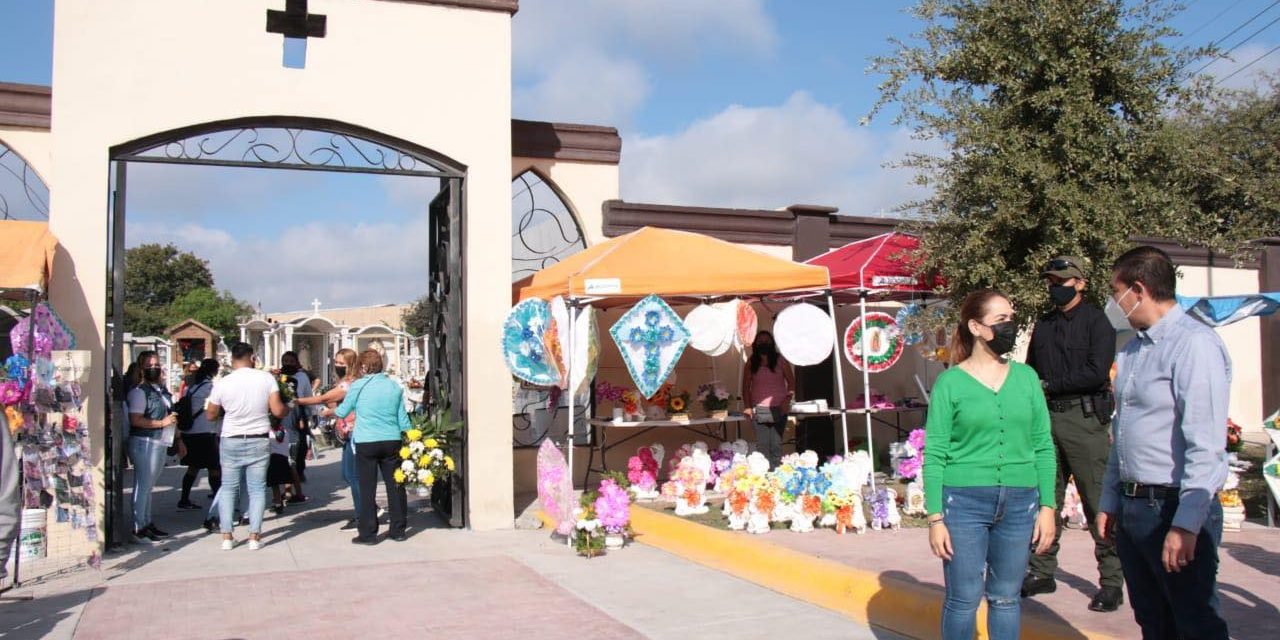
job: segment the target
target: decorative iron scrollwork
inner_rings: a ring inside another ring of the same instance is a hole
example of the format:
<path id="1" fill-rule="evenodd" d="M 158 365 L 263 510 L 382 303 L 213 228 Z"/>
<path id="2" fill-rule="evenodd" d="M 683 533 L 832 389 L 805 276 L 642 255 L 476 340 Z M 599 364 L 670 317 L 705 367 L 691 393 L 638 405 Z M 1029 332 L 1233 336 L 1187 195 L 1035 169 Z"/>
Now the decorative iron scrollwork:
<path id="1" fill-rule="evenodd" d="M 22 220 L 47 221 L 49 216 L 49 191 L 46 184 L 23 157 L 0 141 L 0 220 Z"/>
<path id="2" fill-rule="evenodd" d="M 572 212 L 554 189 L 535 172 L 527 170 L 514 180 L 512 186 L 512 283 L 524 278 L 586 248 L 585 237 Z"/>
<path id="3" fill-rule="evenodd" d="M 206 133 L 168 142 L 128 155 L 122 159 L 141 161 L 166 161 L 179 163 L 331 170 L 406 175 L 440 176 L 445 170 L 418 157 L 384 145 L 349 134 L 321 130 L 285 127 L 242 127 Z"/>

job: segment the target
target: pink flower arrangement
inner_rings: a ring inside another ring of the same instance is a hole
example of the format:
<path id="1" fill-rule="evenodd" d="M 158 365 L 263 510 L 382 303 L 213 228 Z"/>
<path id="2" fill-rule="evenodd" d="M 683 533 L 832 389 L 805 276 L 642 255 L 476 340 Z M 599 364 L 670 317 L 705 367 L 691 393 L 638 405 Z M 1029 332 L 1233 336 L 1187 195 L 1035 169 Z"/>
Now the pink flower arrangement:
<path id="1" fill-rule="evenodd" d="M 910 445 L 917 451 L 922 453 L 925 447 L 926 439 L 926 434 L 925 429 L 917 428 L 910 433 L 907 440 L 909 445 Z"/>
<path id="2" fill-rule="evenodd" d="M 607 381 L 602 380 L 596 383 L 595 392 L 597 401 L 605 401 L 617 403 L 622 399 L 624 394 L 627 390 L 626 388 L 613 385 Z"/>
<path id="3" fill-rule="evenodd" d="M 631 457 L 628 461 L 628 480 L 639 489 L 643 491 L 650 491 L 657 486 L 658 463 L 649 447 L 642 447 L 637 450 L 637 455 Z"/>
<path id="4" fill-rule="evenodd" d="M 594 505 L 597 517 L 607 533 L 625 533 L 629 524 L 629 507 L 630 501 L 628 492 L 620 487 L 611 479 L 605 479 L 601 483 Z"/>
<path id="5" fill-rule="evenodd" d="M 922 469 L 926 437 L 925 430 L 917 428 L 908 435 L 907 443 L 913 455 L 900 460 L 898 466 L 898 475 L 908 479 L 914 479 L 919 475 Z"/>
<path id="6" fill-rule="evenodd" d="M 692 444 L 684 444 L 679 447 L 672 455 L 668 463 L 668 477 L 674 478 L 681 461 L 685 458 L 692 455 Z"/>
<path id="7" fill-rule="evenodd" d="M 5 381 L 0 383 L 0 405 L 9 406 L 19 404 L 24 398 L 25 393 L 22 385 L 15 381 Z"/>
<path id="8" fill-rule="evenodd" d="M 717 449 L 709 453 L 712 460 L 712 464 L 710 478 L 708 478 L 708 488 L 713 487 L 716 480 L 722 474 L 728 471 L 733 464 L 734 458 L 734 452 L 729 450 Z"/>

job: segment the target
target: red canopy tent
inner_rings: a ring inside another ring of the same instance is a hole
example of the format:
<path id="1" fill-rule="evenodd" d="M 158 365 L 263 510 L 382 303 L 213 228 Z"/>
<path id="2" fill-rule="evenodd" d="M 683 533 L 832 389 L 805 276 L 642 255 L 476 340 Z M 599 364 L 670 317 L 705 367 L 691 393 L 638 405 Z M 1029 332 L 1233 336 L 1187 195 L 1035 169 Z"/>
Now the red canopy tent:
<path id="1" fill-rule="evenodd" d="M 806 261 L 807 264 L 827 267 L 830 273 L 832 290 L 838 293 L 866 295 L 880 299 L 903 299 L 920 297 L 942 288 L 946 283 L 941 277 L 918 275 L 920 261 L 917 254 L 921 241 L 917 236 L 893 232 L 875 236 L 848 244 Z"/>
<path id="2" fill-rule="evenodd" d="M 808 260 L 806 264 L 828 267 L 832 287 L 828 297 L 828 306 L 834 325 L 836 301 L 859 304 L 861 324 L 866 325 L 866 303 L 868 298 L 883 300 L 907 300 L 926 297 L 945 286 L 945 281 L 938 275 L 919 275 L 920 260 L 918 254 L 920 239 L 916 236 L 895 232 L 875 236 L 848 244 Z M 839 361 L 842 341 L 837 327 L 836 332 L 835 361 L 843 437 L 847 456 L 848 440 L 847 413 L 842 365 Z M 853 410 L 864 414 L 868 449 L 872 451 L 872 426 L 868 367 L 862 367 L 864 407 Z M 866 337 L 868 332 L 863 331 L 861 352 L 867 353 Z"/>

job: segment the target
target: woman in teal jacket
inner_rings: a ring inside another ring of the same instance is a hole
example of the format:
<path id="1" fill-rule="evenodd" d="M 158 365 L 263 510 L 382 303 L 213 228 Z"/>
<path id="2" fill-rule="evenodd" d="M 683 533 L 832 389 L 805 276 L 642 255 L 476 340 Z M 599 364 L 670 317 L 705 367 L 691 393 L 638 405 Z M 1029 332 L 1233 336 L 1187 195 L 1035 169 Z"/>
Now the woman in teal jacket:
<path id="1" fill-rule="evenodd" d="M 926 430 L 924 478 L 932 552 L 944 561 L 946 592 L 942 621 L 942 638 L 971 640 L 975 633 L 977 608 L 984 593 L 988 603 L 988 636 L 993 640 L 1017 639 L 1020 627 L 1020 590 L 1033 544 L 1037 553 L 1044 553 L 1054 539 L 1056 460 L 1046 403 L 1036 371 L 1021 363 L 1011 362 L 1004 356 L 1013 350 L 1018 330 L 1008 298 L 993 290 L 981 290 L 968 295 L 961 306 L 959 324 L 951 344 L 952 362 L 959 363 L 940 375 L 931 394 Z"/>
<path id="2" fill-rule="evenodd" d="M 390 515 L 389 537 L 393 540 L 404 540 L 407 521 L 407 496 L 404 486 L 395 481 L 394 474 L 401 463 L 402 432 L 409 430 L 411 425 L 403 400 L 403 388 L 383 373 L 383 358 L 376 350 L 365 350 L 359 360 L 364 376 L 351 384 L 344 399 L 334 412 L 340 418 L 345 418 L 353 412 L 357 415 L 352 437 L 355 446 L 357 478 L 361 499 L 357 505 L 358 534 L 351 542 L 358 544 L 376 544 L 378 531 L 375 497 L 377 476 L 380 471 L 385 484 Z"/>

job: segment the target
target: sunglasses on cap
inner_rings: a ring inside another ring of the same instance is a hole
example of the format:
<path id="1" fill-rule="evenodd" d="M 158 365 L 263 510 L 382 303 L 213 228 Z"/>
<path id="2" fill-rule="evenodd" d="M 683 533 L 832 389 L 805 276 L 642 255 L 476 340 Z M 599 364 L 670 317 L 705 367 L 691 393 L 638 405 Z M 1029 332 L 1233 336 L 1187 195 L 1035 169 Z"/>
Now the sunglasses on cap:
<path id="1" fill-rule="evenodd" d="M 1056 258 L 1048 262 L 1044 271 L 1059 271 L 1069 269 L 1081 269 L 1076 264 L 1069 260 L 1061 258 Z"/>

